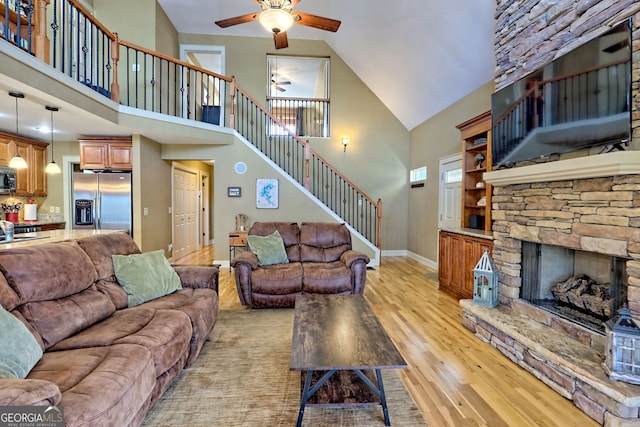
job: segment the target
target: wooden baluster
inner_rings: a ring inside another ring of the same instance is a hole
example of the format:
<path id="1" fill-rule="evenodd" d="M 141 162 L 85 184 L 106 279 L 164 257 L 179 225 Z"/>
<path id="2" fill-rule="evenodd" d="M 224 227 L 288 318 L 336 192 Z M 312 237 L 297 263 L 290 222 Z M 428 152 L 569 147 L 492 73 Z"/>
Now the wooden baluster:
<path id="1" fill-rule="evenodd" d="M 50 65 L 50 42 L 47 36 L 46 19 L 46 10 L 51 0 L 38 0 L 34 12 L 33 19 L 35 19 L 35 27 L 36 29 L 34 41 L 35 45 L 34 52 L 36 58 L 45 63 Z"/>
<path id="2" fill-rule="evenodd" d="M 229 127 L 235 129 L 235 103 L 236 81 L 235 76 L 232 76 L 232 80 L 230 84 L 230 108 Z"/>
<path id="3" fill-rule="evenodd" d="M 305 176 L 304 185 L 305 189 L 310 190 L 310 152 L 311 154 L 310 144 L 309 140 L 306 140 L 305 145 Z"/>
<path id="4" fill-rule="evenodd" d="M 118 69 L 119 53 L 120 45 L 118 33 L 114 33 L 114 37 L 111 42 L 111 53 L 113 64 L 113 79 L 111 85 L 111 99 L 116 102 L 120 103 L 120 91 L 118 79 Z"/>
<path id="5" fill-rule="evenodd" d="M 378 198 L 377 205 L 377 242 L 376 246 L 380 249 L 381 249 L 381 231 L 382 209 L 382 200 Z"/>

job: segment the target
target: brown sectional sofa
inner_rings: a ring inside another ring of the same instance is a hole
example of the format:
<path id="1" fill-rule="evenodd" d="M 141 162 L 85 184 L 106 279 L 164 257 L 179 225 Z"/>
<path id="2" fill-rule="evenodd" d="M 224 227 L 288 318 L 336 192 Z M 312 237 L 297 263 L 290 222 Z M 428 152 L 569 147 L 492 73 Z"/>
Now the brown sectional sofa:
<path id="1" fill-rule="evenodd" d="M 250 251 L 241 252 L 230 263 L 235 269 L 235 279 L 241 304 L 256 307 L 293 307 L 296 296 L 305 293 L 328 294 L 363 294 L 365 286 L 367 265 L 370 260 L 365 254 L 352 249 L 351 235 L 346 225 L 337 223 L 311 222 L 301 224 L 285 222 L 255 222 L 247 234 L 250 236 L 268 236 L 277 230 L 282 238 L 289 263 L 260 266 L 256 255 Z"/>
<path id="2" fill-rule="evenodd" d="M 111 254 L 125 255 L 139 253 L 139 249 L 129 235 L 124 233 L 110 233 L 57 243 L 50 243 L 0 251 L 0 304 L 23 322 L 32 333 L 44 351 L 44 355 L 25 379 L 0 379 L 0 406 L 47 405 L 63 405 L 66 426 L 128 426 L 141 424 L 147 412 L 167 388 L 178 373 L 196 358 L 216 321 L 218 313 L 217 267 L 175 266 L 183 289 L 134 307 L 127 307 L 127 294 L 115 279 Z"/>

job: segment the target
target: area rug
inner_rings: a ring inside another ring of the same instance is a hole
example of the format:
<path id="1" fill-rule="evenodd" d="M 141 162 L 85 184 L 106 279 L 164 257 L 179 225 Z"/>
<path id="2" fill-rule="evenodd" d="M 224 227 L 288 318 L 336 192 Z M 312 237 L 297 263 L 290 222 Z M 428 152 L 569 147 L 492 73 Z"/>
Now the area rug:
<path id="1" fill-rule="evenodd" d="M 148 426 L 283 426 L 294 426 L 297 420 L 300 398 L 300 372 L 290 371 L 289 367 L 293 319 L 293 309 L 254 309 L 250 310 L 222 310 L 209 340 L 194 364 L 182 372 L 148 414 L 143 425 Z M 385 426 L 380 405 L 355 407 L 306 407 L 302 426 Z M 382 370 L 391 424 L 397 426 L 427 426 L 413 399 L 405 387 L 397 371 L 393 370 Z"/>

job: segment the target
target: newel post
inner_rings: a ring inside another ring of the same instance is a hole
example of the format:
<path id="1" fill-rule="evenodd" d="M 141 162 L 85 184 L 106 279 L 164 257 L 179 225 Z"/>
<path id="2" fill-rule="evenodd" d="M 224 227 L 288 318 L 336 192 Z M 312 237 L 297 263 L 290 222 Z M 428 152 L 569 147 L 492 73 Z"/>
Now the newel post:
<path id="1" fill-rule="evenodd" d="M 311 151 L 310 144 L 309 140 L 306 140 L 305 145 L 305 149 L 304 153 L 305 157 L 305 174 L 304 185 L 305 189 L 310 190 L 310 153 Z"/>
<path id="2" fill-rule="evenodd" d="M 236 81 L 235 76 L 232 76 L 232 80 L 230 84 L 230 100 L 231 106 L 230 104 L 229 126 L 230 128 L 235 129 L 235 108 L 236 86 Z"/>
<path id="3" fill-rule="evenodd" d="M 50 42 L 47 35 L 46 20 L 46 13 L 47 7 L 50 3 L 50 0 L 38 0 L 35 12 L 36 25 L 35 42 L 35 54 L 36 58 L 45 63 L 50 65 Z"/>
<path id="4" fill-rule="evenodd" d="M 378 198 L 377 205 L 377 245 L 376 245 L 380 250 L 382 245 L 381 242 L 381 230 L 382 208 L 382 200 Z"/>
<path id="5" fill-rule="evenodd" d="M 120 91 L 118 79 L 118 70 L 119 52 L 120 46 L 118 33 L 114 33 L 114 38 L 111 42 L 111 54 L 113 65 L 113 78 L 110 89 L 111 95 L 111 99 L 116 102 L 120 103 Z"/>

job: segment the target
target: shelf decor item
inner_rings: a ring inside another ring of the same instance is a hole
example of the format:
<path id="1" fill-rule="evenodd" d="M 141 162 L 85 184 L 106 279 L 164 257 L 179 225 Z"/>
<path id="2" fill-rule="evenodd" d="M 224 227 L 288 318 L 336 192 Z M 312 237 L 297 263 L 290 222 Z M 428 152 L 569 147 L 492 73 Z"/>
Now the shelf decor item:
<path id="1" fill-rule="evenodd" d="M 618 380 L 634 384 L 640 384 L 640 329 L 633 319 L 630 311 L 626 305 L 619 311 L 619 315 L 612 318 L 605 322 L 606 349 L 604 367 L 611 380 Z"/>
<path id="2" fill-rule="evenodd" d="M 489 307 L 496 307 L 498 304 L 498 272 L 489 254 L 489 250 L 485 250 L 483 254 L 474 269 L 474 289 L 473 302 L 477 304 Z"/>

